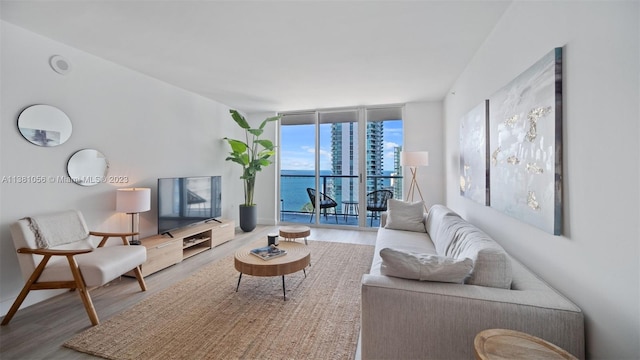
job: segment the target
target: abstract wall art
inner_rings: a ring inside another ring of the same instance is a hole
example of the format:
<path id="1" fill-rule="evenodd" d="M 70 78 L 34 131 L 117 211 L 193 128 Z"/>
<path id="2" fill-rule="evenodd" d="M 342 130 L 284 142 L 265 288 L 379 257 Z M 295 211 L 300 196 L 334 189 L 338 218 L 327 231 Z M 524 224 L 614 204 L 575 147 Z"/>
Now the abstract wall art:
<path id="1" fill-rule="evenodd" d="M 466 114 L 460 121 L 460 176 L 459 183 L 461 195 L 483 205 L 489 205 L 489 198 L 488 149 L 488 115 L 489 107 L 488 100 L 478 105 Z"/>
<path id="2" fill-rule="evenodd" d="M 489 102 L 489 142 L 490 206 L 508 215 L 556 235 L 561 235 L 562 229 L 562 48 L 556 48 L 490 97 Z"/>

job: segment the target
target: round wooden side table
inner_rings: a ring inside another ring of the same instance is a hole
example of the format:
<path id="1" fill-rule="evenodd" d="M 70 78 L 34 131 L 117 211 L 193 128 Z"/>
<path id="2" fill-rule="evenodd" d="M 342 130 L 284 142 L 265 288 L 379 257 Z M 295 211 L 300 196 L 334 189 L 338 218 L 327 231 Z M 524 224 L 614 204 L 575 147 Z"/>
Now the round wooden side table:
<path id="1" fill-rule="evenodd" d="M 279 235 L 283 237 L 285 241 L 294 241 L 298 238 L 304 238 L 305 245 L 308 245 L 307 241 L 307 237 L 310 236 L 310 231 L 311 231 L 310 227 L 306 226 L 298 225 L 292 225 L 290 226 L 283 226 L 279 228 Z"/>
<path id="2" fill-rule="evenodd" d="M 540 338 L 518 331 L 506 329 L 487 329 L 477 334 L 474 340 L 474 350 L 476 358 L 478 360 L 536 359 L 542 360 L 555 359 L 566 359 L 577 360 L 577 358 L 561 348 Z"/>

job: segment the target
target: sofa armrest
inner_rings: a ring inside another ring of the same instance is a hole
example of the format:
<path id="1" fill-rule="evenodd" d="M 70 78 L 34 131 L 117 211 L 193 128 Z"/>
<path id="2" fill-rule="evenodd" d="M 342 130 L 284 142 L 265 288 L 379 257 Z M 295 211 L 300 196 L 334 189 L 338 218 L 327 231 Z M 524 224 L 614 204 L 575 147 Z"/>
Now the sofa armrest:
<path id="1" fill-rule="evenodd" d="M 469 285 L 414 281 L 378 275 L 365 274 L 362 279 L 361 343 L 363 359 L 389 358 L 473 359 L 473 341 L 476 333 L 489 328 L 508 328 L 538 336 L 563 348 L 579 358 L 584 358 L 584 322 L 583 315 L 579 308 L 550 288 L 546 290 L 512 290 Z"/>

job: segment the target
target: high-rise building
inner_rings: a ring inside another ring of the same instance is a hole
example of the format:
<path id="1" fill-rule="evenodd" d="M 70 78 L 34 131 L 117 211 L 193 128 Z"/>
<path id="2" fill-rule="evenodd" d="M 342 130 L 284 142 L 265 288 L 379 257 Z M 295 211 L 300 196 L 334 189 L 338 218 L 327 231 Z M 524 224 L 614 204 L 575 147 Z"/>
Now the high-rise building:
<path id="1" fill-rule="evenodd" d="M 393 156 L 394 162 L 393 171 L 391 175 L 394 176 L 402 176 L 401 156 L 402 146 L 394 146 L 394 152 Z M 393 199 L 402 199 L 402 179 L 391 178 L 391 184 L 392 190 L 394 194 Z"/>
<path id="2" fill-rule="evenodd" d="M 367 141 L 366 154 L 367 156 L 366 167 L 368 179 L 367 184 L 367 192 L 383 189 L 384 187 L 384 180 L 381 176 L 383 175 L 384 167 L 383 161 L 384 157 L 384 121 L 376 121 L 374 122 L 367 122 Z"/>
<path id="3" fill-rule="evenodd" d="M 354 122 L 346 122 L 342 123 L 332 123 L 331 129 L 332 173 L 336 176 L 341 176 L 334 179 L 333 184 L 334 196 L 337 201 L 357 201 L 358 197 L 359 182 L 358 161 L 358 124 Z M 367 122 L 366 131 L 366 153 L 367 193 L 376 190 L 383 189 L 385 181 L 382 177 L 384 169 L 383 163 L 384 139 L 384 121 Z"/>

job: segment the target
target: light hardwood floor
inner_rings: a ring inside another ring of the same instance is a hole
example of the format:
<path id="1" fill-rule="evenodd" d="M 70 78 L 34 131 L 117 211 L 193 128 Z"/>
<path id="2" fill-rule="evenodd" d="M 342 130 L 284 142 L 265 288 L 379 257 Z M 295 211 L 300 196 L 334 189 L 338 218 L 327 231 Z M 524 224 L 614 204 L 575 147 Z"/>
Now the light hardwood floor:
<path id="1" fill-rule="evenodd" d="M 68 349 L 62 346 L 65 341 L 85 330 L 91 326 L 79 296 L 73 292 L 68 292 L 23 309 L 19 310 L 8 325 L 0 327 L 0 359 L 97 359 L 95 357 Z M 266 239 L 267 233 L 277 233 L 278 226 L 258 226 L 252 233 L 236 232 L 236 238 L 213 249 L 200 254 L 145 278 L 148 290 L 142 293 L 135 278 L 123 277 L 90 292 L 101 323 L 142 300 L 182 280 L 203 266 L 234 253 L 236 249 L 258 239 Z M 312 228 L 309 239 L 373 245 L 375 241 L 376 231 L 321 228 Z"/>

